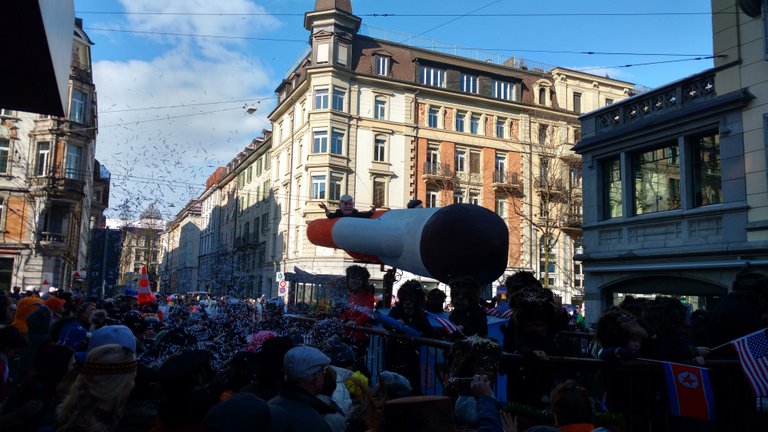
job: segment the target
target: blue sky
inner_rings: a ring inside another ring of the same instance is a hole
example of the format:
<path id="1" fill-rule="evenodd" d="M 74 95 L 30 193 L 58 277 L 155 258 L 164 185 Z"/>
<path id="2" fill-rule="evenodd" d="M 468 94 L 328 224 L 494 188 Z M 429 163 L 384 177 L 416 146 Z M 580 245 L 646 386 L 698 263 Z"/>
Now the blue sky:
<path id="1" fill-rule="evenodd" d="M 99 106 L 99 133 L 96 156 L 113 172 L 112 208 L 125 198 L 137 210 L 156 200 L 167 217 L 172 217 L 185 202 L 199 193 L 206 178 L 217 166 L 225 164 L 269 124 L 265 117 L 275 105 L 274 88 L 307 46 L 308 33 L 303 27 L 303 13 L 314 8 L 314 0 L 113 0 L 75 0 L 75 8 L 94 44 L 92 51 Z M 512 0 L 483 0 L 473 3 L 453 1 L 352 0 L 353 11 L 364 19 L 362 33 L 397 41 L 411 40 L 429 46 L 454 49 L 462 55 L 496 60 L 514 56 L 525 58 L 529 65 L 542 67 L 563 66 L 633 82 L 641 86 L 655 87 L 711 67 L 712 60 L 689 60 L 697 56 L 712 54 L 710 2 L 699 0 L 624 2 L 601 0 L 555 0 L 537 3 Z M 255 116 L 245 113 L 243 105 L 258 105 Z M 207 38 L 180 35 L 209 35 L 229 38 Z M 582 52 L 622 53 L 587 55 Z M 381 17 L 372 14 L 394 14 L 399 16 Z"/>

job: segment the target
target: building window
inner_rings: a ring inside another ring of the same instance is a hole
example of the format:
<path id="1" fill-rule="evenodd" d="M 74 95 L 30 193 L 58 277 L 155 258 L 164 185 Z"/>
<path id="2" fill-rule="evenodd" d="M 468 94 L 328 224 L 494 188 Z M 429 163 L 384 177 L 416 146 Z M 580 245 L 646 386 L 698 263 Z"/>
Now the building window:
<path id="1" fill-rule="evenodd" d="M 317 46 L 318 50 L 317 51 L 317 63 L 319 64 L 324 63 L 328 63 L 329 61 L 330 43 L 319 43 Z"/>
<path id="2" fill-rule="evenodd" d="M 373 183 L 373 204 L 380 206 L 384 206 L 386 203 L 386 182 L 381 179 L 375 179 Z"/>
<path id="3" fill-rule="evenodd" d="M 478 77 L 476 76 L 465 74 L 461 74 L 461 91 L 469 93 L 474 93 L 475 95 L 478 91 Z"/>
<path id="4" fill-rule="evenodd" d="M 498 154 L 495 157 L 495 169 L 497 172 L 504 173 L 506 172 L 506 158 L 504 155 Z"/>
<path id="5" fill-rule="evenodd" d="M 328 194 L 329 192 L 329 200 L 337 201 L 340 199 L 343 179 L 343 175 L 332 173 L 330 177 L 329 189 Z"/>
<path id="6" fill-rule="evenodd" d="M 344 131 L 336 129 L 332 129 L 332 134 L 330 150 L 331 153 L 339 155 L 343 154 Z"/>
<path id="7" fill-rule="evenodd" d="M 506 119 L 500 118 L 499 117 L 496 121 L 496 137 L 499 138 L 504 138 L 506 137 L 505 130 Z"/>
<path id="8" fill-rule="evenodd" d="M 474 134 L 478 134 L 479 132 L 480 116 L 478 115 L 472 115 L 470 118 L 470 133 Z"/>
<path id="9" fill-rule="evenodd" d="M 581 102 L 582 94 L 574 91 L 573 96 L 573 109 L 576 114 L 580 114 L 582 111 L 581 106 Z"/>
<path id="10" fill-rule="evenodd" d="M 348 52 L 348 45 L 339 43 L 337 47 L 337 63 L 340 65 L 346 66 L 347 64 Z"/>
<path id="11" fill-rule="evenodd" d="M 327 153 L 328 138 L 328 134 L 326 130 L 317 130 L 313 132 L 313 140 L 312 153 Z"/>
<path id="12" fill-rule="evenodd" d="M 506 219 L 507 215 L 507 205 L 506 198 L 497 198 L 495 204 L 495 211 L 501 218 Z"/>
<path id="13" fill-rule="evenodd" d="M 439 160 L 439 153 L 438 149 L 434 148 L 427 148 L 426 161 L 428 174 L 433 174 L 438 172 Z"/>
<path id="14" fill-rule="evenodd" d="M 85 93 L 73 89 L 70 110 L 70 120 L 78 123 L 85 124 L 85 119 L 86 103 L 87 97 Z"/>
<path id="15" fill-rule="evenodd" d="M 605 101 L 605 106 L 610 105 L 614 103 L 614 100 L 610 98 L 606 98 Z"/>
<path id="16" fill-rule="evenodd" d="M 458 172 L 465 172 L 466 168 L 466 150 L 457 150 L 455 153 L 455 170 Z"/>
<path id="17" fill-rule="evenodd" d="M 458 192 L 454 193 L 454 204 L 459 204 L 464 203 L 464 197 L 462 193 L 461 192 Z"/>
<path id="18" fill-rule="evenodd" d="M 314 95 L 314 109 L 328 109 L 328 97 L 329 97 L 327 88 L 316 88 Z"/>
<path id="19" fill-rule="evenodd" d="M 469 204 L 478 205 L 479 205 L 479 195 L 476 193 L 470 193 L 469 198 Z"/>
<path id="20" fill-rule="evenodd" d="M 384 56 L 375 56 L 376 71 L 376 75 L 383 76 L 388 76 L 390 69 L 390 57 Z"/>
<path id="21" fill-rule="evenodd" d="M 464 132 L 465 130 L 465 118 L 467 114 L 465 111 L 457 111 L 456 113 L 455 126 L 455 130 L 458 132 Z"/>
<path id="22" fill-rule="evenodd" d="M 48 168 L 50 153 L 50 142 L 39 142 L 37 145 L 37 158 L 35 166 L 35 176 L 44 176 L 48 174 L 47 170 Z"/>
<path id="23" fill-rule="evenodd" d="M 9 166 L 10 144 L 9 140 L 0 140 L 0 174 L 7 174 Z"/>
<path id="24" fill-rule="evenodd" d="M 438 206 L 438 192 L 434 191 L 427 191 L 425 207 L 429 208 L 433 208 Z"/>
<path id="25" fill-rule="evenodd" d="M 547 89 L 544 87 L 540 87 L 538 91 L 538 101 L 539 105 L 547 105 Z"/>
<path id="26" fill-rule="evenodd" d="M 545 287 L 554 286 L 556 283 L 556 261 L 557 257 L 556 252 L 556 242 L 552 235 L 542 235 L 540 238 L 540 265 L 539 270 L 542 278 L 545 282 Z"/>
<path id="27" fill-rule="evenodd" d="M 82 178 L 80 164 L 81 166 L 81 162 L 82 148 L 72 145 L 67 146 L 66 160 L 65 173 L 65 177 L 69 179 L 78 179 L 78 180 Z"/>
<path id="28" fill-rule="evenodd" d="M 508 82 L 493 80 L 493 97 L 500 99 L 512 101 L 516 100 L 514 93 L 514 85 Z"/>
<path id="29" fill-rule="evenodd" d="M 637 153 L 632 156 L 632 162 L 634 181 L 633 200 L 636 215 L 676 209 L 680 209 L 680 181 L 681 177 L 677 143 L 671 143 L 669 145 L 645 152 Z"/>
<path id="30" fill-rule="evenodd" d="M 479 151 L 470 151 L 469 167 L 470 173 L 475 174 L 480 174 L 480 165 L 481 155 Z"/>
<path id="31" fill-rule="evenodd" d="M 548 129 L 548 125 L 542 124 L 540 124 L 538 128 L 538 140 L 539 144 L 546 144 L 547 140 Z"/>
<path id="32" fill-rule="evenodd" d="M 620 159 L 617 157 L 604 161 L 602 164 L 603 190 L 604 216 L 607 219 L 623 217 L 622 200 L 622 181 L 620 165 Z"/>
<path id="33" fill-rule="evenodd" d="M 332 108 L 333 110 L 342 111 L 344 110 L 344 106 L 345 92 L 343 88 L 334 87 L 333 91 Z"/>
<path id="34" fill-rule="evenodd" d="M 722 189 L 719 135 L 715 134 L 709 134 L 705 135 L 691 138 L 691 149 L 693 161 L 693 179 L 694 203 L 696 207 L 722 203 Z"/>
<path id="35" fill-rule="evenodd" d="M 311 177 L 312 183 L 312 199 L 319 200 L 324 200 L 326 197 L 326 175 L 314 175 Z"/>
<path id="36" fill-rule="evenodd" d="M 437 128 L 438 126 L 438 122 L 439 110 L 436 108 L 430 108 L 428 114 L 428 126 L 433 128 Z"/>
<path id="37" fill-rule="evenodd" d="M 386 162 L 386 141 L 387 143 L 386 137 L 380 135 L 375 136 L 374 149 L 374 161 L 381 162 Z"/>
<path id="38" fill-rule="evenodd" d="M 386 115 L 387 101 L 386 97 L 382 96 L 376 96 L 374 100 L 374 118 L 379 119 L 386 119 Z"/>
<path id="39" fill-rule="evenodd" d="M 445 87 L 445 70 L 439 69 L 434 67 L 420 66 L 419 69 L 419 83 L 422 84 L 435 87 Z"/>

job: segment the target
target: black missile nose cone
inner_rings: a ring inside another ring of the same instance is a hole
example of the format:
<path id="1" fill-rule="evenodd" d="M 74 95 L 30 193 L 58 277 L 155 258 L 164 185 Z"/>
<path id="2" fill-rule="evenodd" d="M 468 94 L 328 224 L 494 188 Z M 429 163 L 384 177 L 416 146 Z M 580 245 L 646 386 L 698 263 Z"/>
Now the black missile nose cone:
<path id="1" fill-rule="evenodd" d="M 420 244 L 420 254 L 424 266 L 435 279 L 447 284 L 451 278 L 458 276 L 468 276 L 473 278 L 483 286 L 498 279 L 506 269 L 508 257 L 509 231 L 504 221 L 495 213 L 481 206 L 469 204 L 454 204 L 443 208 L 436 212 L 424 226 Z"/>

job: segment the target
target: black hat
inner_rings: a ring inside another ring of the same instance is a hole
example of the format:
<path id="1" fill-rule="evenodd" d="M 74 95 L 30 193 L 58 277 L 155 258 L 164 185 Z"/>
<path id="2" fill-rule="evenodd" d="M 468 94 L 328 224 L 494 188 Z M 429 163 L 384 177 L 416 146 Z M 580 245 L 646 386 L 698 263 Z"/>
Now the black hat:
<path id="1" fill-rule="evenodd" d="M 413 199 L 409 201 L 407 205 L 407 208 L 411 209 L 416 208 L 423 203 L 422 202 L 422 201 L 418 199 Z"/>

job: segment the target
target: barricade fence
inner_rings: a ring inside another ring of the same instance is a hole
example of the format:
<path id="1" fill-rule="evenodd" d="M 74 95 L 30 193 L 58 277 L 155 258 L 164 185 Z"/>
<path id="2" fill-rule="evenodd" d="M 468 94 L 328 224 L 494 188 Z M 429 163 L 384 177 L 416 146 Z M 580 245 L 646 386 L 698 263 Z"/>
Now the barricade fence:
<path id="1" fill-rule="evenodd" d="M 599 408 L 606 411 L 601 417 L 612 431 L 737 431 L 768 430 L 768 406 L 765 399 L 755 397 L 738 360 L 713 360 L 707 362 L 713 390 L 715 411 L 713 421 L 684 417 L 675 417 L 670 414 L 668 393 L 662 363 L 642 361 L 607 362 L 591 357 L 598 351 L 593 334 L 563 331 L 558 337 L 567 339 L 574 346 L 578 347 L 577 357 L 550 356 L 545 361 L 503 352 L 494 386 L 497 399 L 507 404 L 518 416 L 521 431 L 538 423 L 536 417 L 547 408 L 550 391 L 557 384 L 572 378 L 587 389 Z M 414 385 L 414 391 L 426 395 L 442 395 L 449 376 L 448 354 L 454 343 L 441 340 L 401 335 L 376 328 L 362 327 L 346 323 L 347 337 L 355 332 L 357 341 L 364 340 L 364 364 L 371 376 L 371 383 L 376 383 L 380 372 L 387 370 L 406 376 Z M 315 321 L 312 317 L 288 316 L 309 326 Z M 304 334 L 305 344 L 318 345 L 309 331 Z"/>

